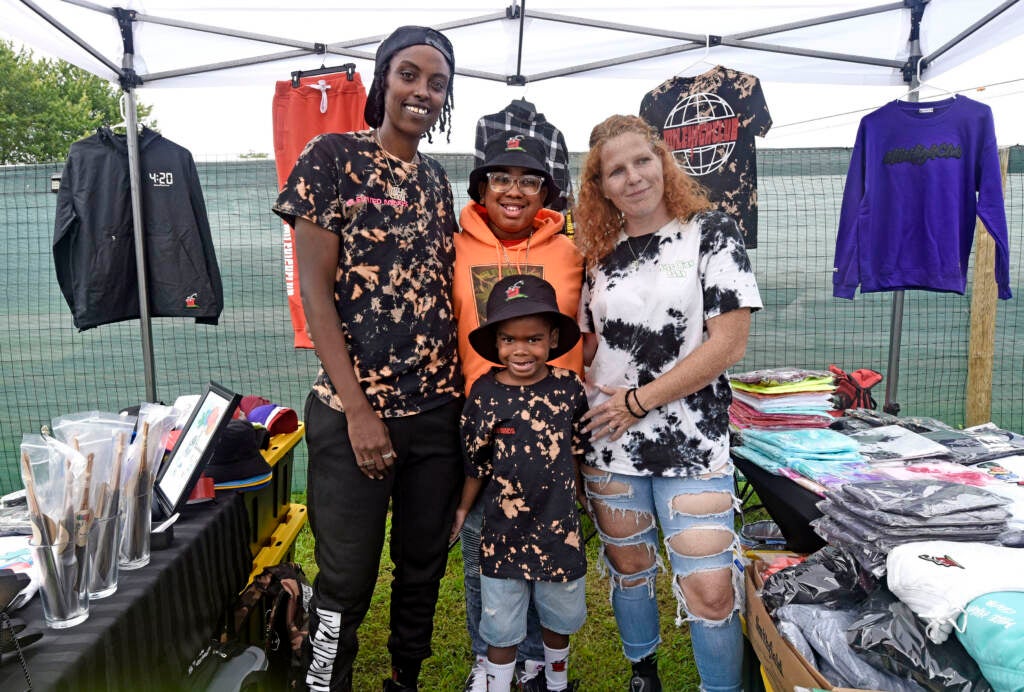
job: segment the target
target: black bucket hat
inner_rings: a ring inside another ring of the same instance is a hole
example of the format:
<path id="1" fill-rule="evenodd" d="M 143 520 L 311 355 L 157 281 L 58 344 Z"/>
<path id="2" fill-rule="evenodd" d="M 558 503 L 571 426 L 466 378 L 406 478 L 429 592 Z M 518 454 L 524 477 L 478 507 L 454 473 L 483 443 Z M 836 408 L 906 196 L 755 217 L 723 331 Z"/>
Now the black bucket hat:
<path id="1" fill-rule="evenodd" d="M 554 288 L 545 280 L 532 275 L 509 275 L 495 284 L 488 298 L 486 323 L 471 332 L 468 338 L 475 351 L 490 362 L 500 363 L 496 341 L 498 324 L 509 319 L 537 315 L 546 315 L 553 319 L 558 330 L 558 344 L 549 351 L 549 360 L 555 359 L 571 350 L 580 339 L 580 330 L 575 320 L 559 311 Z"/>
<path id="2" fill-rule="evenodd" d="M 544 177 L 546 194 L 543 204 L 548 207 L 559 195 L 560 190 L 554 181 L 548 166 L 544 146 L 538 139 L 509 132 L 493 135 L 485 144 L 483 163 L 470 172 L 468 194 L 476 202 L 482 204 L 479 188 L 487 172 L 499 168 L 516 166 L 536 171 Z"/>
<path id="3" fill-rule="evenodd" d="M 378 127 L 383 123 L 384 113 L 377 108 L 378 92 L 384 89 L 386 77 L 386 69 L 393 55 L 399 51 L 411 46 L 420 45 L 428 45 L 438 50 L 444 56 L 454 79 L 454 52 L 451 42 L 440 32 L 429 27 L 409 25 L 397 28 L 376 49 L 374 75 L 364 108 L 364 118 L 369 127 Z"/>
<path id="4" fill-rule="evenodd" d="M 219 436 L 215 450 L 205 470 L 205 475 L 212 478 L 216 484 L 241 480 L 270 473 L 272 469 L 261 454 L 260 449 L 265 445 L 268 434 L 266 430 L 258 429 L 248 422 L 236 419 L 228 422 Z"/>

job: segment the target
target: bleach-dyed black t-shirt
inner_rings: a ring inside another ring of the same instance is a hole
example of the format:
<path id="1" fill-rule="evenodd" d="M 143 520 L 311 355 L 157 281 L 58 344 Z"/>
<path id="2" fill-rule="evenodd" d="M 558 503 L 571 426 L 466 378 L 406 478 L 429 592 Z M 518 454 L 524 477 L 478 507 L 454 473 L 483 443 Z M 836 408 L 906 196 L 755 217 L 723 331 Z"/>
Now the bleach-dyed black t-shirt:
<path id="1" fill-rule="evenodd" d="M 272 209 L 291 224 L 299 216 L 339 236 L 340 246 L 334 292 L 335 304 L 357 377 L 372 407 L 383 417 L 401 417 L 429 410 L 454 399 L 462 389 L 457 359 L 457 341 L 451 293 L 454 265 L 454 236 L 457 226 L 450 184 L 440 163 L 420 153 L 416 163 L 406 163 L 383 152 L 370 131 L 317 136 L 305 147 Z M 325 404 L 343 411 L 340 397 L 322 367 L 312 389 Z"/>
<path id="2" fill-rule="evenodd" d="M 473 385 L 462 415 L 462 435 L 466 453 L 466 472 L 471 477 L 488 479 L 482 494 L 483 518 L 480 548 L 481 573 L 488 577 L 555 582 L 571 581 L 586 575 L 586 560 L 576 501 L 576 459 L 582 460 L 587 445 L 581 418 L 588 408 L 583 384 L 575 372 L 551 366 L 548 377 L 531 386 L 504 385 L 496 380 L 497 367 L 479 378 Z"/>
<path id="3" fill-rule="evenodd" d="M 702 74 L 691 77 L 672 77 L 645 95 L 639 109 L 639 116 L 657 129 L 684 170 L 709 190 L 709 198 L 737 221 L 747 250 L 757 246 L 757 184 L 755 136 L 764 137 L 773 125 L 758 77 L 719 66 Z"/>

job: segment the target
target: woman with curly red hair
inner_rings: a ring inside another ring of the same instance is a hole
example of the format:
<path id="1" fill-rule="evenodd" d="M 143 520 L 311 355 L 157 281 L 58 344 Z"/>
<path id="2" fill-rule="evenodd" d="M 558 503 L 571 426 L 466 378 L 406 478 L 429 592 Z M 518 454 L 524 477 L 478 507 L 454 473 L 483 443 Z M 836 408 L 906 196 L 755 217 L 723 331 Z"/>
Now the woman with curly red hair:
<path id="1" fill-rule="evenodd" d="M 658 545 L 659 526 L 664 535 L 677 604 L 676 622 L 689 621 L 693 652 L 704 690 L 739 690 L 743 640 L 738 617 L 743 586 L 734 558 L 737 544 L 733 521 L 736 505 L 728 440 L 728 408 L 732 398 L 725 370 L 744 356 L 752 312 L 763 306 L 736 221 L 722 212 L 713 211 L 701 187 L 685 174 L 655 132 L 639 117 L 615 115 L 593 128 L 579 196 L 576 239 L 587 266 L 580 307 L 590 407 L 587 430 L 592 433 L 593 449 L 582 469 L 588 503 L 603 544 L 603 554 L 612 578 L 612 602 L 625 655 L 632 665 L 631 692 L 661 691 L 656 662 L 660 627 L 654 584 L 661 561 Z"/>

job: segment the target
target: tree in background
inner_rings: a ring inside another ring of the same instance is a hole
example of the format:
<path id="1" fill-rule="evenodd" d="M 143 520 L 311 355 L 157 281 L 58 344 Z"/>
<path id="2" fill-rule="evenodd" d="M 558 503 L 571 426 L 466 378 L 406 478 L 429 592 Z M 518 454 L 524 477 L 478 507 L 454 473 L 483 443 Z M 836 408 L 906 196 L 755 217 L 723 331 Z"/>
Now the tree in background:
<path id="1" fill-rule="evenodd" d="M 13 43 L 0 40 L 0 164 L 12 164 L 57 161 L 65 159 L 72 143 L 91 134 L 102 124 L 113 124 L 123 121 L 118 105 L 122 91 L 112 84 L 62 60 L 41 58 L 36 60 L 29 49 L 16 49 Z M 137 103 L 138 120 L 152 127 L 156 124 L 148 121 L 152 107 Z"/>

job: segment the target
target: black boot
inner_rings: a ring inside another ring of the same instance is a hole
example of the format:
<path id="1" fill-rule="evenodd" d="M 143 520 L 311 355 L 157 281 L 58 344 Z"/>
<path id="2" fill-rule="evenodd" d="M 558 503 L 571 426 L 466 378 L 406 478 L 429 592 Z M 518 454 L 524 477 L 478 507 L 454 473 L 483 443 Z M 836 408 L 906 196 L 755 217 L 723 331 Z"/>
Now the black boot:
<path id="1" fill-rule="evenodd" d="M 392 661 L 392 677 L 383 681 L 383 692 L 417 692 L 417 683 L 422 661 L 414 660 L 393 656 Z"/>
<path id="2" fill-rule="evenodd" d="M 661 684 L 657 671 L 657 653 L 652 653 L 646 657 L 632 664 L 632 676 L 629 681 L 628 692 L 661 692 L 662 688 Z"/>

